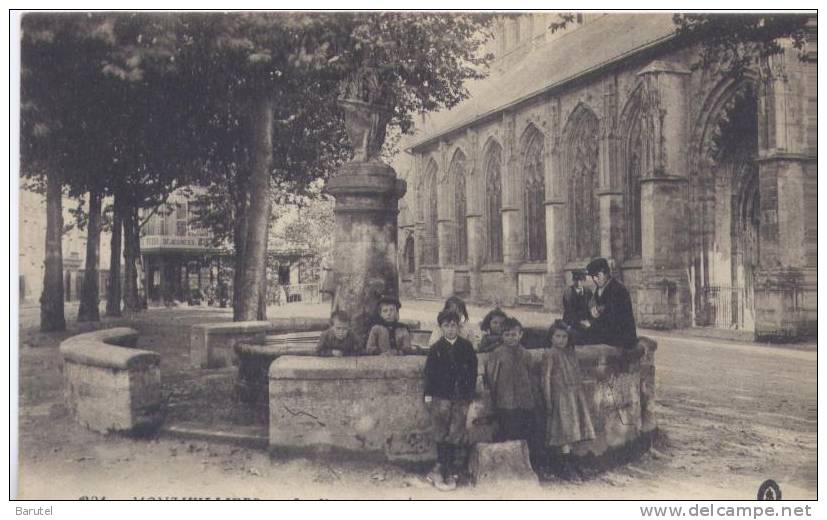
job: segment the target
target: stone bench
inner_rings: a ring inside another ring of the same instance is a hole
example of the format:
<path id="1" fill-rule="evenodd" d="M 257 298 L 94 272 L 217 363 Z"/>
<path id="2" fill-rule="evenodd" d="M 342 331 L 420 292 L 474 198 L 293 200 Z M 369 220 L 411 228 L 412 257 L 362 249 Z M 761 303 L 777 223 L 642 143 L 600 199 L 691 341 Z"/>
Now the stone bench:
<path id="1" fill-rule="evenodd" d="M 139 334 L 131 328 L 112 328 L 73 336 L 62 342 L 59 349 L 63 359 L 64 391 L 67 404 L 76 420 L 90 429 L 101 432 L 122 432 L 136 434 L 150 433 L 158 428 L 163 421 L 163 413 L 160 370 L 160 354 L 134 348 Z"/>
<path id="2" fill-rule="evenodd" d="M 267 334 L 277 334 L 281 333 L 321 331 L 329 327 L 329 320 L 325 318 L 279 318 L 268 321 L 255 321 L 220 323 L 205 324 L 193 326 L 190 331 L 190 359 L 193 366 L 204 368 L 218 368 L 235 365 L 237 361 L 233 347 L 240 342 L 262 342 Z"/>
<path id="3" fill-rule="evenodd" d="M 276 451 L 304 453 L 338 451 L 395 460 L 417 461 L 432 460 L 435 454 L 427 412 L 422 399 L 425 356 L 331 358 L 284 356 L 275 360 L 269 367 L 270 447 Z M 599 456 L 634 445 L 656 427 L 650 404 L 654 399 L 654 353 L 657 343 L 641 337 L 637 349 L 628 351 L 605 345 L 576 346 L 584 384 L 584 391 L 589 400 L 597 439 L 577 445 L 577 454 Z M 496 427 L 489 395 L 482 383 L 482 372 L 488 354 L 479 354 L 478 395 L 469 409 L 468 426 L 470 442 L 492 442 Z M 530 350 L 532 356 L 539 360 L 542 350 Z"/>
<path id="4" fill-rule="evenodd" d="M 331 325 L 328 318 L 314 318 L 298 317 L 296 318 L 277 318 L 267 321 L 254 321 L 215 323 L 196 325 L 190 329 L 190 360 L 193 366 L 203 368 L 221 368 L 238 364 L 237 352 L 233 348 L 240 343 L 264 343 L 266 336 L 284 334 L 306 332 L 314 332 L 319 333 L 327 329 Z M 400 320 L 412 329 L 418 329 L 420 322 L 411 320 Z"/>

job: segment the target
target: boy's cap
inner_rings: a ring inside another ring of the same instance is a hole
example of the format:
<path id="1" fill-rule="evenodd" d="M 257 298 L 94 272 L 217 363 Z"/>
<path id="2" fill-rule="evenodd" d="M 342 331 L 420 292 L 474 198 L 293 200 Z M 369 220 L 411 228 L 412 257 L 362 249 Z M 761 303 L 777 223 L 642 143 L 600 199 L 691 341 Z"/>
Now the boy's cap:
<path id="1" fill-rule="evenodd" d="M 452 321 L 459 323 L 460 319 L 459 315 L 455 311 L 449 310 L 443 310 L 438 314 L 437 319 L 438 325 L 440 326 L 447 322 Z"/>
<path id="2" fill-rule="evenodd" d="M 610 270 L 608 262 L 605 258 L 596 258 L 587 265 L 586 270 L 589 276 L 593 276 L 598 274 L 600 272 L 610 273 Z"/>
<path id="3" fill-rule="evenodd" d="M 383 304 L 390 304 L 395 305 L 398 309 L 401 308 L 401 304 L 400 300 L 396 297 L 392 295 L 382 295 L 379 300 L 378 305 L 380 306 Z"/>
<path id="4" fill-rule="evenodd" d="M 572 272 L 572 279 L 576 281 L 579 280 L 585 280 L 587 276 L 587 274 L 586 270 L 582 269 L 574 269 Z"/>

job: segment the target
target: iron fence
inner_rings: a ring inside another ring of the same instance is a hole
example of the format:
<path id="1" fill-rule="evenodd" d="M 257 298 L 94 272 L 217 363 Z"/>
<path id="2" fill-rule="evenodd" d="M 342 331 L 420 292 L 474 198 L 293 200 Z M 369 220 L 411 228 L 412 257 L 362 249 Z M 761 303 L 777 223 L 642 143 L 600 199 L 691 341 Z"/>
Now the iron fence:
<path id="1" fill-rule="evenodd" d="M 707 286 L 702 288 L 701 297 L 701 309 L 697 316 L 698 325 L 741 330 L 753 326 L 754 301 L 753 292 L 747 290 L 743 287 L 725 286 Z"/>

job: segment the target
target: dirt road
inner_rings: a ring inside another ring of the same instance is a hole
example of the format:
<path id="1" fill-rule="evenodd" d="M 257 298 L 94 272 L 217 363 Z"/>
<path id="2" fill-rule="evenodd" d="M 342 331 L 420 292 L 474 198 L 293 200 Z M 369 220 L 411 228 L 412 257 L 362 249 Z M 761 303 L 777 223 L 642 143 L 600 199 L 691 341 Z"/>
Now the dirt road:
<path id="1" fill-rule="evenodd" d="M 692 499 L 753 498 L 761 481 L 771 477 L 780 484 L 784 498 L 816 498 L 816 352 L 763 347 L 750 344 L 702 340 L 659 334 L 657 358 L 657 410 L 663 435 L 655 449 L 637 462 L 581 482 L 547 481 L 539 494 L 509 488 L 492 493 L 464 487 L 449 495 L 458 498 L 532 497 L 554 499 L 616 498 L 621 499 L 674 498 Z M 73 423 L 62 403 L 60 366 L 57 346 L 61 338 L 81 330 L 76 324 L 67 335 L 45 335 L 36 332 L 24 322 L 21 327 L 19 436 L 20 442 L 19 498 L 76 498 L 87 496 L 114 498 L 168 497 L 281 498 L 447 498 L 445 494 L 423 485 L 418 474 L 392 465 L 298 459 L 278 460 L 259 450 L 166 438 L 138 440 L 92 433 Z M 140 345 L 162 353 L 165 381 L 187 365 L 187 324 L 228 319 L 227 314 L 213 310 L 167 309 L 145 312 L 137 319 L 123 319 L 103 325 L 129 324 L 141 332 Z"/>

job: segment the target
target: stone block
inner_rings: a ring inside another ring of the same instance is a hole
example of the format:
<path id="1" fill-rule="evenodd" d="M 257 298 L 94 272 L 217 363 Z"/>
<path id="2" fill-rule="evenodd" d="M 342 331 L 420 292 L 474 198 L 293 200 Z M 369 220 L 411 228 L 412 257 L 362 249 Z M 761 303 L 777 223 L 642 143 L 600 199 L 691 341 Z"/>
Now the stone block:
<path id="1" fill-rule="evenodd" d="M 530 464 L 528 444 L 523 439 L 498 443 L 479 443 L 474 446 L 469 461 L 469 472 L 472 480 L 477 487 L 517 488 L 523 490 L 534 488 L 539 490 L 539 481 Z"/>
<path id="2" fill-rule="evenodd" d="M 101 432 L 112 432 L 143 433 L 158 428 L 163 420 L 163 413 L 160 372 L 160 357 L 158 353 L 119 346 L 136 344 L 137 334 L 133 329 L 115 328 L 74 336 L 64 341 L 59 348 L 64 360 L 64 393 L 68 406 L 76 420 L 90 429 Z"/>
<path id="3" fill-rule="evenodd" d="M 270 448 L 275 452 L 306 453 L 334 452 L 388 460 L 426 461 L 435 459 L 435 448 L 431 433 L 431 424 L 422 399 L 423 389 L 422 371 L 426 359 L 422 356 L 387 357 L 383 356 L 333 358 L 286 356 L 274 360 L 269 371 L 270 428 L 269 433 Z"/>

